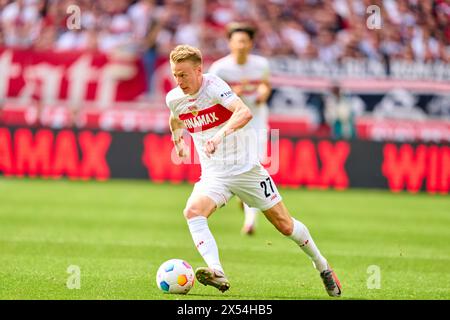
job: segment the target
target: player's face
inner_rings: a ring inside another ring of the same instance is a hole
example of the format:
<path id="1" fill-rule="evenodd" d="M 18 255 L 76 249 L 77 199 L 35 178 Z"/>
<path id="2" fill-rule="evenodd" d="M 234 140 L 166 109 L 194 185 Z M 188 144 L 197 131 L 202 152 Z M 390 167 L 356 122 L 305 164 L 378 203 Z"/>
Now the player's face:
<path id="1" fill-rule="evenodd" d="M 196 93 L 200 89 L 202 77 L 202 69 L 201 64 L 197 65 L 191 61 L 184 61 L 177 63 L 171 63 L 172 73 L 176 82 L 178 86 L 182 89 L 183 93 L 191 95 Z"/>
<path id="2" fill-rule="evenodd" d="M 234 32 L 229 40 L 229 46 L 230 50 L 233 55 L 244 56 L 248 55 L 252 49 L 253 43 L 249 35 L 245 32 Z"/>

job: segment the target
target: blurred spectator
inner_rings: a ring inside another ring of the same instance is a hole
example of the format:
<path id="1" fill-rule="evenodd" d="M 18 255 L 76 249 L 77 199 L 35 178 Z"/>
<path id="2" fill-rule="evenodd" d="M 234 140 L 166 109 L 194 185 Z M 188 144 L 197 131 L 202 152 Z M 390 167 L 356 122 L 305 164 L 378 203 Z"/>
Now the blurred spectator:
<path id="1" fill-rule="evenodd" d="M 4 34 L 4 41 L 6 46 L 12 47 L 25 48 L 30 47 L 39 35 L 39 18 L 38 6 L 39 0 L 17 0 L 4 6 L 1 13 L 1 23 Z"/>
<path id="2" fill-rule="evenodd" d="M 304 56 L 311 41 L 309 35 L 305 31 L 302 25 L 297 23 L 294 19 L 290 18 L 282 22 L 281 35 L 284 40 L 292 47 L 293 51 L 299 58 Z"/>
<path id="3" fill-rule="evenodd" d="M 227 47 L 220 37 L 224 35 L 224 26 L 231 21 L 247 20 L 255 24 L 259 31 L 255 45 L 255 50 L 267 56 L 286 55 L 302 58 L 318 58 L 327 62 L 338 61 L 346 57 L 380 60 L 385 57 L 418 61 L 449 61 L 450 41 L 450 2 L 445 0 L 329 0 L 271 0 L 267 1 L 247 0 L 204 0 L 205 8 L 192 7 L 203 1 L 159 0 L 101 0 L 93 2 L 86 0 L 0 0 L 0 14 L 2 41 L 5 46 L 25 48 L 35 45 L 40 48 L 48 46 L 53 38 L 53 47 L 59 50 L 67 50 L 91 48 L 106 51 L 120 49 L 139 54 L 150 51 L 150 56 L 166 55 L 174 45 L 182 42 L 202 47 L 206 52 L 219 56 L 226 53 Z M 366 10 L 369 5 L 379 5 L 382 15 L 382 30 L 369 30 L 366 26 L 367 15 Z M 81 30 L 67 30 L 65 24 L 67 17 L 66 9 L 71 3 L 81 8 Z M 205 13 L 203 22 L 191 19 L 198 10 Z"/>
<path id="4" fill-rule="evenodd" d="M 324 115 L 326 121 L 331 128 L 332 136 L 337 139 L 350 139 L 356 137 L 354 116 L 352 108 L 351 101 L 344 95 L 342 93 L 339 85 L 335 84 L 330 93 L 325 98 L 325 110 Z"/>
<path id="5" fill-rule="evenodd" d="M 99 50 L 105 52 L 118 51 L 141 56 L 151 83 L 151 76 L 158 56 L 165 57 L 176 44 L 185 43 L 201 47 L 205 55 L 213 59 L 225 55 L 227 51 L 225 25 L 231 21 L 244 21 L 253 23 L 258 30 L 255 40 L 255 52 L 267 56 L 290 56 L 302 59 L 319 59 L 328 63 L 334 63 L 346 58 L 362 58 L 379 61 L 387 61 L 401 59 L 422 62 L 450 62 L 450 0 L 270 0 L 266 1 L 250 0 L 97 0 L 0 0 L 0 45 L 8 47 L 67 50 Z M 366 11 L 369 5 L 378 5 L 381 13 L 381 30 L 370 30 L 366 25 L 368 15 Z M 66 9 L 70 5 L 78 5 L 81 11 L 81 29 L 69 30 L 65 24 L 69 16 Z M 203 2 L 204 8 L 198 7 Z"/>
<path id="6" fill-rule="evenodd" d="M 114 50 L 137 52 L 136 44 L 135 39 L 133 33 L 133 28 L 131 20 L 129 16 L 125 14 L 117 14 L 112 16 L 108 25 L 108 27 L 100 31 L 98 41 L 98 49 L 103 52 L 110 52 Z"/>
<path id="7" fill-rule="evenodd" d="M 55 43 L 57 36 L 57 29 L 54 25 L 50 25 L 46 27 L 40 32 L 40 35 L 36 41 L 35 42 L 33 46 L 34 49 L 39 51 L 43 51 L 55 49 Z"/>
<path id="8" fill-rule="evenodd" d="M 133 23 L 134 33 L 138 39 L 142 39 L 142 57 L 147 76 L 147 92 L 151 95 L 153 86 L 153 74 L 155 69 L 157 57 L 157 39 L 161 29 L 162 25 L 159 11 L 154 0 L 139 0 L 129 8 L 128 13 Z"/>

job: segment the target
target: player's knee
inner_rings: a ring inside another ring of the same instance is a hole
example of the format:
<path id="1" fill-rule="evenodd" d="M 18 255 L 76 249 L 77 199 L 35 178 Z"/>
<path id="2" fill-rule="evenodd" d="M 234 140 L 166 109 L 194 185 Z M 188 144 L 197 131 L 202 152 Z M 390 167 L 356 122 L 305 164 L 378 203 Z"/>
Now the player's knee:
<path id="1" fill-rule="evenodd" d="M 183 211 L 183 213 L 184 217 L 188 220 L 195 217 L 200 216 L 202 215 L 201 210 L 194 206 L 187 206 Z"/>
<path id="2" fill-rule="evenodd" d="M 279 226 L 278 230 L 284 235 L 286 236 L 290 236 L 292 234 L 293 230 L 293 224 L 291 223 L 285 222 L 283 221 Z"/>

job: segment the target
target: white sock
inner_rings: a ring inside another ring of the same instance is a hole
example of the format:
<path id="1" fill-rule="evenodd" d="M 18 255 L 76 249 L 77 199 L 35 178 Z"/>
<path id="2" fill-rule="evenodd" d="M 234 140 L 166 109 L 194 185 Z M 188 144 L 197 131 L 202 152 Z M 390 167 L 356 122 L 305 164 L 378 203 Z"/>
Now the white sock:
<path id="1" fill-rule="evenodd" d="M 244 205 L 244 213 L 245 215 L 244 226 L 255 226 L 256 222 L 256 218 L 259 211 L 258 209 L 249 207 L 245 202 Z"/>
<path id="2" fill-rule="evenodd" d="M 315 244 L 306 226 L 302 223 L 296 219 L 292 218 L 294 225 L 293 232 L 289 237 L 297 243 L 300 247 L 311 259 L 315 268 L 320 272 L 328 269 L 327 261 L 321 254 L 319 250 Z"/>
<path id="3" fill-rule="evenodd" d="M 198 216 L 188 220 L 187 223 L 195 245 L 200 254 L 203 258 L 209 268 L 215 269 L 223 272 L 223 269 L 219 259 L 219 254 L 217 245 L 215 240 L 208 226 L 207 218 L 202 216 Z"/>

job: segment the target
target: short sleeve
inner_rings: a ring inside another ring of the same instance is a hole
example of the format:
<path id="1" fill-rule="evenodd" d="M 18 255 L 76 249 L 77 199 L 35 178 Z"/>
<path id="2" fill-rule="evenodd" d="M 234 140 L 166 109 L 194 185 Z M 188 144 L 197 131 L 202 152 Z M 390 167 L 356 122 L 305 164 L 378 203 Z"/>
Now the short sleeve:
<path id="1" fill-rule="evenodd" d="M 209 85 L 210 90 L 210 94 L 217 102 L 225 107 L 229 107 L 232 103 L 233 101 L 237 99 L 237 96 L 226 82 L 220 78 L 214 75 L 210 74 L 211 80 L 210 87 Z"/>
<path id="2" fill-rule="evenodd" d="M 173 91 L 170 91 L 166 96 L 165 103 L 166 101 L 166 106 L 169 108 L 170 112 L 174 114 L 176 116 L 178 116 L 178 114 L 176 114 L 174 104 Z"/>

